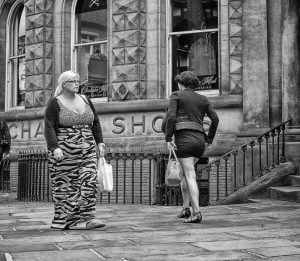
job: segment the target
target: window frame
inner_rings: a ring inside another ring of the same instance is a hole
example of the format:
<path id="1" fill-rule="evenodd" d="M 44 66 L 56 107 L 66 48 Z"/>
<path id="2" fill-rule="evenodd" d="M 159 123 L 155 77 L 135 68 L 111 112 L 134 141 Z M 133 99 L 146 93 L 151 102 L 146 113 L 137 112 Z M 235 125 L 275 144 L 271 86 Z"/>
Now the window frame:
<path id="1" fill-rule="evenodd" d="M 13 68 L 13 63 L 19 59 L 25 59 L 25 54 L 15 55 L 15 47 L 18 43 L 18 39 L 19 27 L 15 29 L 16 23 L 16 17 L 17 19 L 19 9 L 23 6 L 22 12 L 26 12 L 24 4 L 22 0 L 17 0 L 12 6 L 9 12 L 7 20 L 6 29 L 6 63 L 5 86 L 5 111 L 17 109 L 25 109 L 25 105 L 17 105 L 18 86 L 13 86 L 14 83 L 18 81 L 19 73 L 19 67 Z M 10 54 L 13 53 L 13 55 Z"/>
<path id="2" fill-rule="evenodd" d="M 166 7 L 166 37 L 167 49 L 166 53 L 167 57 L 166 56 L 167 66 L 166 93 L 167 99 L 172 93 L 172 81 L 173 75 L 172 66 L 173 62 L 172 51 L 173 46 L 172 45 L 172 37 L 175 36 L 181 35 L 205 33 L 212 32 L 216 32 L 218 35 L 218 41 L 217 39 L 218 45 L 218 65 L 217 63 L 218 71 L 218 89 L 209 92 L 205 92 L 205 90 L 201 91 L 197 91 L 197 93 L 203 94 L 207 96 L 218 96 L 222 94 L 221 87 L 221 78 L 220 69 L 221 65 L 220 60 L 221 55 L 220 52 L 220 1 L 222 0 L 217 0 L 218 18 L 218 27 L 213 29 L 208 29 L 194 30 L 186 31 L 172 32 L 172 0 L 167 0 Z"/>
<path id="3" fill-rule="evenodd" d="M 107 20 L 107 29 L 106 40 L 84 43 L 75 43 L 78 38 L 77 30 L 78 26 L 78 22 L 75 10 L 78 2 L 78 0 L 74 0 L 72 3 L 71 16 L 71 70 L 73 70 L 77 72 L 77 48 L 79 48 L 82 46 L 88 46 L 100 44 L 106 44 L 107 46 L 107 84 L 108 88 L 107 93 L 107 97 L 96 98 L 92 98 L 90 99 L 94 102 L 108 102 L 109 100 L 109 65 L 108 58 L 109 60 L 108 48 L 109 40 L 108 42 L 109 33 L 108 18 Z M 109 7 L 108 9 L 109 4 L 109 1 L 107 1 L 107 17 L 108 17 Z"/>

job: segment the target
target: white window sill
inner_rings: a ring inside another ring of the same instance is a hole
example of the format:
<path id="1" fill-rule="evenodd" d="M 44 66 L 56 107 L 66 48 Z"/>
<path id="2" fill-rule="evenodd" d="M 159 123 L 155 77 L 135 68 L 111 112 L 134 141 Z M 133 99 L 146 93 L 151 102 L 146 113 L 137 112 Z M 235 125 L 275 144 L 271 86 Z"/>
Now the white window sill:
<path id="1" fill-rule="evenodd" d="M 7 109 L 7 111 L 23 110 L 25 109 L 25 105 L 21 105 L 23 106 L 18 106 L 12 107 Z"/>
<path id="2" fill-rule="evenodd" d="M 104 97 L 102 98 L 90 98 L 92 102 L 96 103 L 100 102 L 98 103 L 104 102 L 102 103 L 107 102 L 108 102 L 108 97 Z"/>
<path id="3" fill-rule="evenodd" d="M 205 90 L 201 91 L 197 91 L 197 93 L 198 93 L 205 96 L 210 97 L 220 96 L 219 90 Z"/>

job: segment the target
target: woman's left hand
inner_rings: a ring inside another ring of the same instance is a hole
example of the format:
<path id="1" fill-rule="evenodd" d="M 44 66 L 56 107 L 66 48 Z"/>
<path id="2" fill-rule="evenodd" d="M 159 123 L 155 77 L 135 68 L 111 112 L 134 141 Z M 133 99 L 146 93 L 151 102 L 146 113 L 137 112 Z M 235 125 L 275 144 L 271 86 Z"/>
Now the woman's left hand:
<path id="1" fill-rule="evenodd" d="M 97 156 L 100 157 L 104 157 L 105 153 L 105 144 L 103 143 L 99 143 L 98 145 Z"/>

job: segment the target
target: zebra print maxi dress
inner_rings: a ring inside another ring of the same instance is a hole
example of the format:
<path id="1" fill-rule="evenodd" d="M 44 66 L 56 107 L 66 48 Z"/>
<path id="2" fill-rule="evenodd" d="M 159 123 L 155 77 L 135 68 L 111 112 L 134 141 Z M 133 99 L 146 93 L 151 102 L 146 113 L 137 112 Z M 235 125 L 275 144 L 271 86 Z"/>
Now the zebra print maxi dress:
<path id="1" fill-rule="evenodd" d="M 59 116 L 59 127 L 57 136 L 59 147 L 63 150 L 64 158 L 62 161 L 57 161 L 51 152 L 49 156 L 49 167 L 52 185 L 52 189 L 55 211 L 54 217 L 52 221 L 52 228 L 63 229 L 81 222 L 88 221 L 95 218 L 95 209 L 97 193 L 97 185 L 96 166 L 97 162 L 96 149 L 96 145 L 91 128 L 94 118 L 93 112 L 88 104 L 86 104 L 84 113 L 80 114 L 65 107 L 57 98 L 60 109 Z"/>

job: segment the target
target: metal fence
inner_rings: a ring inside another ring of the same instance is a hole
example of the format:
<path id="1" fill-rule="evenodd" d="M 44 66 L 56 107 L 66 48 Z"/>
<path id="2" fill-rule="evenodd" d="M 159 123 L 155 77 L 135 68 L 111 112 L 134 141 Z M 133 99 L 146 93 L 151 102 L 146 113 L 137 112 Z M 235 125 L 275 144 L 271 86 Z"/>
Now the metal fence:
<path id="1" fill-rule="evenodd" d="M 291 122 L 291 119 L 275 127 L 249 142 L 227 153 L 208 164 L 208 162 L 199 162 L 196 168 L 198 186 L 200 190 L 200 205 L 206 205 L 214 201 L 218 202 L 220 199 L 225 198 L 240 188 L 245 186 L 257 178 L 286 160 L 285 155 L 285 126 Z M 165 152 L 122 152 L 109 152 L 106 156 L 107 161 L 112 164 L 114 176 L 114 187 L 112 193 L 100 193 L 99 199 L 101 203 L 142 204 L 181 205 L 182 199 L 180 187 L 173 188 L 165 185 L 165 174 L 168 158 Z M 52 201 L 51 186 L 51 182 L 49 177 L 47 151 L 23 151 L 19 153 L 18 176 L 18 199 L 26 201 Z M 9 189 L 9 161 L 3 161 L 3 168 L 1 168 L 0 184 L 1 188 Z"/>
<path id="2" fill-rule="evenodd" d="M 110 152 L 106 154 L 106 161 L 113 165 L 114 185 L 113 191 L 109 193 L 105 192 L 99 194 L 99 199 L 101 203 L 120 204 L 143 204 L 178 205 L 182 204 L 182 199 L 180 187 L 172 188 L 165 185 L 165 173 L 168 157 L 165 153 L 159 152 Z M 49 175 L 48 164 L 48 154 L 44 151 L 20 151 L 18 161 L 18 200 L 25 201 L 52 201 L 51 182 Z"/>
<path id="3" fill-rule="evenodd" d="M 292 118 L 286 121 L 253 139 L 249 142 L 232 150 L 208 164 L 199 171 L 198 178 L 205 172 L 209 172 L 210 177 L 209 182 L 215 181 L 214 185 L 209 184 L 210 187 L 214 187 L 216 191 L 215 192 L 214 199 L 216 203 L 221 202 L 228 196 L 234 192 L 246 186 L 258 178 L 269 172 L 272 169 L 286 161 L 286 157 L 285 138 L 286 140 L 285 130 L 287 125 L 291 124 Z M 213 179 L 212 175 L 216 176 Z M 214 173 L 211 172 L 213 168 Z M 212 202 L 212 197 L 210 199 Z"/>
<path id="4" fill-rule="evenodd" d="M 10 159 L 8 158 L 3 158 L 0 162 L 0 191 L 5 192 L 9 192 L 10 190 Z"/>
<path id="5" fill-rule="evenodd" d="M 18 180 L 17 199 L 24 201 L 52 201 L 51 186 L 49 175 L 48 165 L 47 152 L 43 151 L 30 151 L 20 151 L 18 159 Z"/>

